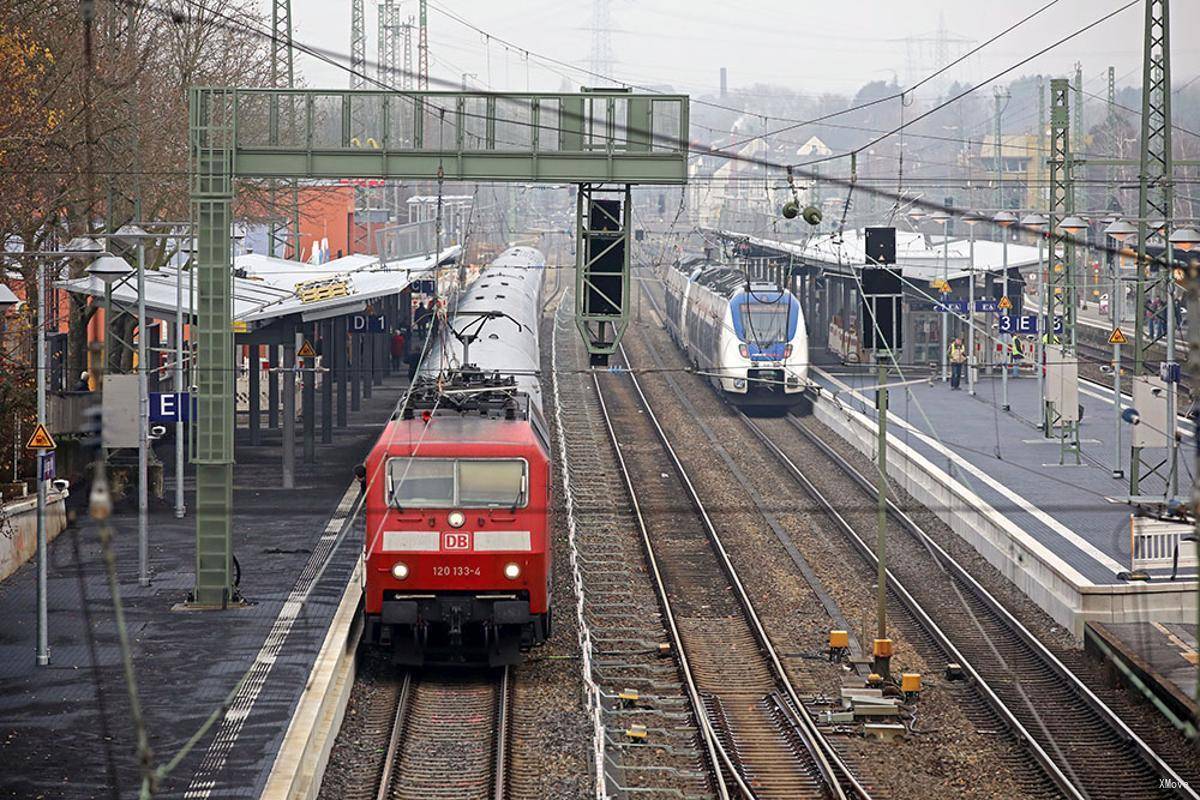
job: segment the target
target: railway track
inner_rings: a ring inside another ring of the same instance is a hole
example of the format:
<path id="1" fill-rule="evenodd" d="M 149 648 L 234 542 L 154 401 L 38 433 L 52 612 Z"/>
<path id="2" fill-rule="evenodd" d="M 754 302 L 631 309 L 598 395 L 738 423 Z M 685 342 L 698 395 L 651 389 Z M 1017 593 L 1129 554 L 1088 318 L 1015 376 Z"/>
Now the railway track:
<path id="1" fill-rule="evenodd" d="M 700 718 L 701 732 L 712 766 L 720 797 L 789 798 L 866 798 L 870 796 L 807 713 L 696 490 L 635 376 L 593 375 L 596 391 L 643 537 L 650 569 L 693 704 Z M 690 504 L 690 513 L 680 506 Z"/>
<path id="2" fill-rule="evenodd" d="M 912 518 L 892 502 L 889 581 L 893 607 L 902 603 L 907 615 L 945 656 L 966 666 L 989 709 L 1020 739 L 1060 793 L 1071 798 L 1196 796 L 1195 764 L 1182 776 L 1107 705 L 938 544 Z M 795 418 L 752 420 L 735 411 L 752 433 L 843 531 L 873 571 L 875 524 L 873 483 L 808 426 Z M 1186 755 L 1169 748 L 1176 764 L 1187 764 Z"/>
<path id="3" fill-rule="evenodd" d="M 1071 798 L 1163 797 L 1162 785 L 1186 786 L 1177 773 L 1116 714 L 908 515 L 890 501 L 889 580 L 895 594 L 944 648 L 972 674 L 991 705 L 1024 741 L 1063 794 Z M 872 514 L 852 511 L 844 514 L 838 508 L 869 509 L 874 501 L 872 482 L 808 425 L 793 417 L 775 420 L 752 420 L 743 416 L 743 421 L 792 473 L 801 487 L 821 505 L 864 557 L 874 564 Z M 831 496 L 830 486 L 855 487 Z M 1181 795 L 1196 798 L 1195 790 L 1179 789 Z M 838 482 L 835 473 L 851 479 Z"/>
<path id="4" fill-rule="evenodd" d="M 499 800 L 506 797 L 511 694 L 513 690 L 511 670 L 442 671 L 435 673 L 408 672 L 387 688 L 387 697 L 392 703 L 379 702 L 368 709 L 372 717 L 369 732 L 379 737 L 375 753 L 382 753 L 382 758 L 369 760 L 361 766 L 361 787 L 374 787 L 360 796 L 374 800 Z"/>

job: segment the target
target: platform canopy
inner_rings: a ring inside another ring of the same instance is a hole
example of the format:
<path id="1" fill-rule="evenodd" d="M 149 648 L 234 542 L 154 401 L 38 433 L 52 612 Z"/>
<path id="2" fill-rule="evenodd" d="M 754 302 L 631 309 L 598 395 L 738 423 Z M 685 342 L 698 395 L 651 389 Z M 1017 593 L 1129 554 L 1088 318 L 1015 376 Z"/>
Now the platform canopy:
<path id="1" fill-rule="evenodd" d="M 757 252 L 792 259 L 805 264 L 837 271 L 865 265 L 865 235 L 861 229 L 846 230 L 843 235 L 825 234 L 794 241 L 769 239 L 722 229 L 706 229 L 708 233 L 731 243 L 748 245 Z M 924 234 L 908 231 L 896 230 L 896 258 L 905 277 L 919 281 L 947 277 L 941 237 L 928 237 Z M 974 244 L 975 272 L 1002 272 L 1004 261 L 1003 244 L 999 242 L 976 240 Z M 948 244 L 949 280 L 957 280 L 970 274 L 971 244 L 968 239 L 952 237 Z M 1025 269 L 1038 265 L 1038 248 L 1034 246 L 1008 243 L 1008 264 L 1010 269 Z"/>
<path id="2" fill-rule="evenodd" d="M 437 276 L 433 254 L 382 263 L 375 256 L 351 255 L 317 266 L 256 254 L 247 254 L 236 258 L 237 270 L 246 272 L 246 277 L 233 277 L 232 321 L 246 324 L 247 331 L 297 313 L 305 322 L 361 312 L 369 301 L 401 292 L 414 281 Z M 175 266 L 145 272 L 146 309 L 148 317 L 173 321 L 176 315 L 176 276 L 182 279 L 183 308 L 188 320 L 192 321 L 192 271 L 184 270 L 181 276 Z M 105 285 L 101 280 L 90 275 L 57 283 L 58 289 L 99 298 L 105 297 Z M 113 288 L 113 300 L 125 306 L 137 305 L 136 282 L 127 281 Z M 336 296 L 310 300 L 303 289 L 314 284 L 334 285 Z M 445 264 L 457 258 L 462 249 L 456 245 L 442 250 L 436 264 Z"/>

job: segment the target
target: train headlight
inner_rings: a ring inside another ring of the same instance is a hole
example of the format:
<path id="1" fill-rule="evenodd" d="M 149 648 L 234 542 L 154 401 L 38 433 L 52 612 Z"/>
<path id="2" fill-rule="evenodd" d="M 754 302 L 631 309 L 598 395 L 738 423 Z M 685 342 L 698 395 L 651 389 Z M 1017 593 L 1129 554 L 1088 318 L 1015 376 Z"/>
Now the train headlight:
<path id="1" fill-rule="evenodd" d="M 506 578 L 510 580 L 515 580 L 519 578 L 521 573 L 520 567 L 517 563 L 511 562 L 504 566 L 503 572 Z"/>
<path id="2" fill-rule="evenodd" d="M 448 514 L 447 522 L 453 528 L 459 528 L 463 526 L 465 522 L 465 516 L 463 512 L 459 511 L 453 511 Z"/>
<path id="3" fill-rule="evenodd" d="M 738 349 L 739 355 L 743 358 L 749 358 L 749 354 L 748 345 L 744 344 L 739 344 Z"/>
<path id="4" fill-rule="evenodd" d="M 734 384 L 735 388 L 740 390 L 746 388 L 746 380 L 739 378 L 734 380 Z"/>
<path id="5" fill-rule="evenodd" d="M 405 580 L 408 576 L 410 571 L 408 566 L 402 562 L 396 562 L 391 569 L 392 574 L 396 580 Z"/>

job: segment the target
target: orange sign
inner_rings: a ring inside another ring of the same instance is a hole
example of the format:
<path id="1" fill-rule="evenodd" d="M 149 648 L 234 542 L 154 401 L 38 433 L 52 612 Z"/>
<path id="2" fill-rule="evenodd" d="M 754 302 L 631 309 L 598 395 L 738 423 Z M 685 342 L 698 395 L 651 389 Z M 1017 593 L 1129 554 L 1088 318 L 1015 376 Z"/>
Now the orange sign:
<path id="1" fill-rule="evenodd" d="M 56 443 L 43 425 L 39 423 L 33 432 L 26 445 L 26 449 L 47 449 L 52 450 L 56 448 Z"/>

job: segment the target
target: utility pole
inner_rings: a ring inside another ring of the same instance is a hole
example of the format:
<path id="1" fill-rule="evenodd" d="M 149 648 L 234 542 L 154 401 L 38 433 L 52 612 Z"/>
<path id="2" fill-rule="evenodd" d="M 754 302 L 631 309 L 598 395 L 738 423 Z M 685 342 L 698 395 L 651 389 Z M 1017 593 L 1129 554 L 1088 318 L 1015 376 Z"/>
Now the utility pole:
<path id="1" fill-rule="evenodd" d="M 429 87 L 429 56 L 427 14 L 427 0 L 419 0 L 419 37 L 418 50 L 420 83 L 419 90 L 428 91 Z"/>
<path id="2" fill-rule="evenodd" d="M 364 9 L 364 0 L 351 0 L 351 65 L 350 88 L 354 90 L 361 90 L 365 88 L 366 65 L 366 39 Z"/>
<path id="3" fill-rule="evenodd" d="M 591 51 L 589 55 L 589 69 L 592 74 L 587 79 L 593 83 L 611 75 L 614 67 L 614 61 L 611 40 L 611 25 L 609 0 L 592 0 L 591 39 Z"/>
<path id="4" fill-rule="evenodd" d="M 1082 67 L 1080 62 L 1075 62 L 1073 93 L 1074 105 L 1071 149 L 1074 154 L 1081 154 L 1084 150 L 1083 90 Z"/>
<path id="5" fill-rule="evenodd" d="M 1200 321 L 1193 315 L 1189 315 L 1188 324 L 1189 343 L 1188 358 L 1188 374 L 1193 376 L 1200 375 Z M 1192 511 L 1195 521 L 1195 533 L 1200 541 L 1200 443 L 1194 447 L 1194 456 L 1192 498 Z M 1190 293 L 1189 308 L 1200 308 L 1200 265 L 1193 260 L 1189 270 L 1188 281 Z M 1197 665 L 1196 698 L 1200 704 L 1200 661 Z M 1200 582 L 1198 582 L 1197 615 L 1197 631 L 1200 631 Z"/>
<path id="6" fill-rule="evenodd" d="M 1037 174 L 1038 180 L 1042 181 L 1046 173 L 1046 166 L 1048 157 L 1047 140 L 1046 135 L 1047 131 L 1046 118 L 1046 89 L 1044 80 L 1038 79 L 1038 167 Z M 1043 207 L 1048 207 L 1048 192 L 1044 189 L 1040 189 L 1039 193 L 1043 199 Z"/>
<path id="7" fill-rule="evenodd" d="M 1106 125 L 1109 132 L 1110 146 L 1115 146 L 1119 155 L 1124 157 L 1118 134 L 1115 94 L 1115 66 L 1109 66 L 1107 70 L 1107 104 Z M 1108 176 L 1109 195 L 1105 199 L 1108 210 L 1114 211 L 1118 208 L 1116 196 L 1117 190 L 1117 167 L 1114 165 L 1109 167 Z M 1113 264 L 1118 261 L 1114 257 Z"/>
<path id="8" fill-rule="evenodd" d="M 1172 226 L 1174 194 L 1173 186 L 1169 0 L 1145 0 L 1139 172 L 1138 245 L 1136 264 L 1136 290 L 1133 359 L 1135 380 L 1145 375 L 1147 351 L 1163 337 L 1147 330 L 1140 320 L 1148 299 L 1166 297 L 1166 327 L 1168 375 L 1174 363 L 1174 279 L 1170 268 L 1153 269 L 1147 250 L 1148 238 L 1153 232 L 1147 222 L 1162 219 L 1166 264 L 1171 264 L 1172 255 L 1169 237 Z M 1175 409 L 1175 381 L 1168 381 L 1168 393 L 1167 470 L 1165 494 L 1170 496 L 1177 479 L 1177 453 Z M 1130 464 L 1130 495 L 1141 495 L 1141 448 L 1132 446 Z"/>
<path id="9" fill-rule="evenodd" d="M 1071 175 L 1069 81 L 1064 78 L 1051 80 L 1050 207 L 1048 217 L 1048 241 L 1049 289 L 1047 293 L 1049 312 L 1043 335 L 1048 340 L 1052 339 L 1056 318 L 1062 317 L 1064 335 L 1059 340 L 1065 361 L 1074 357 L 1073 338 L 1076 310 L 1073 250 L 1069 235 L 1064 235 L 1061 223 L 1075 211 Z M 1064 447 L 1068 434 L 1071 438 L 1070 447 L 1079 455 L 1078 422 L 1073 420 L 1073 410 L 1059 409 L 1060 415 L 1070 413 L 1063 426 Z M 1050 405 L 1043 400 L 1044 431 L 1047 437 L 1053 435 L 1055 421 L 1052 417 Z"/>
<path id="10" fill-rule="evenodd" d="M 292 23 L 291 0 L 272 0 L 272 28 L 270 82 L 271 88 L 294 88 L 294 67 L 292 43 Z M 271 219 L 268 228 L 268 241 L 269 255 L 276 255 L 276 244 L 283 244 L 281 257 L 286 257 L 288 243 L 292 243 L 295 258 L 300 259 L 300 243 L 297 182 L 288 180 L 287 200 L 281 201 L 278 184 L 273 183 L 270 194 Z M 279 142 L 279 110 L 277 98 L 274 98 L 269 113 L 269 140 L 274 143 Z M 287 108 L 290 129 L 295 130 L 295 105 L 289 101 Z"/>
<path id="11" fill-rule="evenodd" d="M 1002 115 L 1007 105 L 1010 95 L 1007 88 L 995 87 L 994 92 L 995 109 L 994 150 L 994 166 L 996 185 L 996 197 L 995 202 L 997 212 L 1007 209 L 1004 199 L 1004 179 L 1002 143 L 1003 130 L 1002 125 Z M 1006 237 L 1005 231 L 1001 228 L 1000 236 Z"/>
<path id="12" fill-rule="evenodd" d="M 406 22 L 402 25 L 403 47 L 403 71 L 401 77 L 401 90 L 410 91 L 414 89 L 414 77 L 412 43 L 413 16 L 409 16 Z"/>

